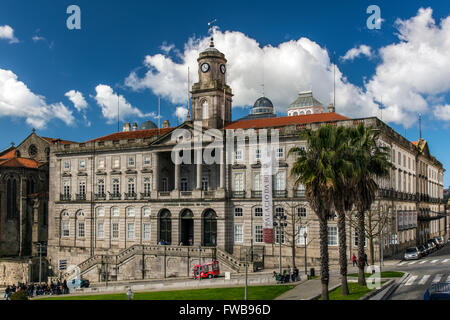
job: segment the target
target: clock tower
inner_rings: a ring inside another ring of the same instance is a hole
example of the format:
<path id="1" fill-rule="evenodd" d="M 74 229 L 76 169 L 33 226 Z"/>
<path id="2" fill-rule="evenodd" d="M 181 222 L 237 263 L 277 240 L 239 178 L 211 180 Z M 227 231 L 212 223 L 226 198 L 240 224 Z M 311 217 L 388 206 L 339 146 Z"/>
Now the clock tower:
<path id="1" fill-rule="evenodd" d="M 199 54 L 198 63 L 199 82 L 192 86 L 192 97 L 193 121 L 202 121 L 203 127 L 221 129 L 227 124 L 231 122 L 232 90 L 226 83 L 226 65 L 227 61 L 224 55 L 214 47 L 213 39 L 211 37 L 210 47 Z"/>

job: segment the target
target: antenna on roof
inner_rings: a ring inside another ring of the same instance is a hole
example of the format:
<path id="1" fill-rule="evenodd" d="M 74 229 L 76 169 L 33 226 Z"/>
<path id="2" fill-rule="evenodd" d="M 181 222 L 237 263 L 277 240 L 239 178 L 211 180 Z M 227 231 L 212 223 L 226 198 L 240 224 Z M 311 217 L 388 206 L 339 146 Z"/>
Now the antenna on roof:
<path id="1" fill-rule="evenodd" d="M 419 136 L 421 140 L 422 138 L 422 130 L 421 126 L 422 116 L 420 112 L 419 114 Z"/>

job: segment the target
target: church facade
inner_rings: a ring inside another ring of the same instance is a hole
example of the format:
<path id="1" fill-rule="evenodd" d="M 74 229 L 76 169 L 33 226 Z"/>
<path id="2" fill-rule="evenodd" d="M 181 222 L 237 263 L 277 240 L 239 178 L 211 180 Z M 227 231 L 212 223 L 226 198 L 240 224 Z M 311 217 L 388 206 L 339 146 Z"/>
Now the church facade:
<path id="1" fill-rule="evenodd" d="M 201 53 L 198 59 L 199 82 L 192 86 L 192 118 L 176 128 L 165 125 L 162 129 L 147 123 L 144 129 L 126 124 L 123 131 L 81 143 L 52 145 L 50 156 L 50 172 L 48 254 L 49 262 L 57 269 L 61 261 L 79 270 L 83 276 L 94 281 L 113 280 L 127 280 L 192 275 L 192 267 L 202 261 L 218 259 L 223 270 L 242 272 L 246 253 L 251 252 L 250 260 L 255 268 L 279 268 L 280 254 L 283 267 L 294 264 L 303 266 L 305 244 L 308 251 L 308 266 L 318 266 L 320 261 L 318 220 L 307 204 L 303 187 L 295 184 L 295 178 L 289 174 L 296 158 L 288 153 L 293 146 L 307 146 L 299 137 L 300 130 L 307 128 L 315 129 L 326 123 L 352 127 L 360 122 L 381 130 L 381 142 L 392 149 L 391 161 L 398 164 L 389 177 L 379 182 L 380 188 L 378 200 L 373 209 L 379 216 L 385 213 L 388 218 L 383 230 L 381 240 L 374 253 L 378 255 L 382 246 L 385 256 L 394 253 L 423 239 L 443 234 L 447 228 L 441 220 L 443 189 L 443 167 L 430 153 L 427 148 L 420 149 L 377 118 L 351 119 L 334 112 L 332 104 L 327 113 L 310 92 L 302 95 L 294 115 L 277 117 L 272 104 L 266 96 L 259 99 L 248 117 L 232 122 L 232 90 L 225 81 L 227 59 L 211 43 L 210 47 Z M 178 164 L 172 160 L 172 151 L 179 140 L 173 138 L 174 132 L 180 128 L 192 136 L 201 135 L 207 136 L 205 142 L 193 147 L 188 158 L 193 159 L 199 154 L 203 154 L 214 138 L 208 135 L 207 130 L 214 129 L 221 134 L 230 129 L 236 132 L 254 129 L 279 130 L 279 145 L 275 152 L 279 167 L 273 178 L 273 214 L 287 216 L 286 230 L 275 230 L 275 243 L 263 243 L 262 189 L 260 155 L 247 139 L 242 147 L 226 153 L 224 143 L 220 146 L 222 162 L 210 164 L 204 161 Z M 337 221 L 329 221 L 330 261 L 337 265 L 338 257 Z M 349 255 L 355 250 L 358 238 L 350 220 L 348 226 Z"/>

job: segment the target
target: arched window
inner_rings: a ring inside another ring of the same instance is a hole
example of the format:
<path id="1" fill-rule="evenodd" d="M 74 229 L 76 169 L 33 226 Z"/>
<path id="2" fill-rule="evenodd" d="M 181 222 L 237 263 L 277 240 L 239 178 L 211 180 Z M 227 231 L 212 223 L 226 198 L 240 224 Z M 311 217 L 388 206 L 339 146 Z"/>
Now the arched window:
<path id="1" fill-rule="evenodd" d="M 134 207 L 128 207 L 127 210 L 127 216 L 129 217 L 133 217 L 135 216 L 135 212 Z"/>
<path id="2" fill-rule="evenodd" d="M 119 208 L 117 207 L 112 207 L 111 209 L 111 213 L 112 217 L 119 217 L 120 213 L 119 215 Z"/>
<path id="3" fill-rule="evenodd" d="M 151 209 L 149 207 L 145 207 L 144 209 L 143 207 L 143 216 L 146 217 L 150 217 L 151 215 Z"/>
<path id="4" fill-rule="evenodd" d="M 307 116 L 308 114 L 312 114 L 312 111 L 311 110 L 307 110 L 306 112 Z"/>
<path id="5" fill-rule="evenodd" d="M 97 216 L 100 217 L 104 217 L 105 213 L 105 211 L 104 207 L 98 207 L 97 210 Z"/>
<path id="6" fill-rule="evenodd" d="M 209 106 L 208 101 L 204 100 L 206 101 L 203 101 L 202 106 L 202 119 L 208 119 L 209 117 Z"/>

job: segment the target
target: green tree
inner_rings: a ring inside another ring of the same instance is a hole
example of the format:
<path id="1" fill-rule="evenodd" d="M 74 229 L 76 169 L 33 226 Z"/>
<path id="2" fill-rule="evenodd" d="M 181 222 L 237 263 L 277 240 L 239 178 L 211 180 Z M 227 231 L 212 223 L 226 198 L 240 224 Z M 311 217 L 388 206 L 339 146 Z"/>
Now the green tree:
<path id="1" fill-rule="evenodd" d="M 302 183 L 305 187 L 305 192 L 306 198 L 311 208 L 317 216 L 319 221 L 321 268 L 322 300 L 329 300 L 328 286 L 329 282 L 328 229 L 328 221 L 332 216 L 333 197 L 335 190 L 335 173 L 333 165 L 336 160 L 335 141 L 336 143 L 336 128 L 330 125 L 325 125 L 314 131 L 309 129 L 304 130 L 300 135 L 307 140 L 307 150 L 296 147 L 292 148 L 289 153 L 296 153 L 298 156 L 294 165 L 291 171 L 291 175 L 296 177 L 296 185 Z"/>
<path id="2" fill-rule="evenodd" d="M 353 185 L 353 189 L 355 196 L 355 202 L 357 222 L 357 233 L 360 237 L 365 235 L 365 212 L 371 209 L 372 204 L 375 200 L 378 187 L 376 179 L 389 175 L 389 169 L 393 167 L 389 160 L 389 148 L 379 145 L 379 138 L 380 132 L 369 127 L 366 128 L 363 124 L 359 124 L 357 127 L 350 130 L 351 141 L 350 156 L 352 160 L 355 179 Z M 358 267 L 359 271 L 358 282 L 359 286 L 365 286 L 366 282 L 364 273 L 365 259 L 364 240 L 358 241 Z"/>

